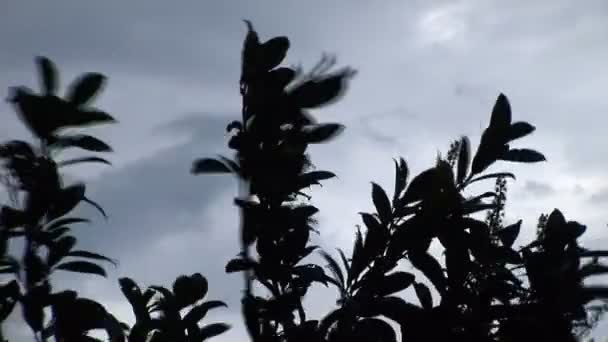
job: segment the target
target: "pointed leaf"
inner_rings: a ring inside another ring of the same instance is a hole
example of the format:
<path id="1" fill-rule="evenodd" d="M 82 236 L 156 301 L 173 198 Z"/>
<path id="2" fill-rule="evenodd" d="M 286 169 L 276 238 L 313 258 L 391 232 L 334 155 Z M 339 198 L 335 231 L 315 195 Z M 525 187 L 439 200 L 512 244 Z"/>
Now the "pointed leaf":
<path id="1" fill-rule="evenodd" d="M 334 138 L 340 134 L 344 130 L 344 126 L 340 124 L 334 123 L 325 123 L 327 124 L 309 125 L 302 127 L 301 131 L 303 142 L 308 143 L 319 143 L 327 141 Z"/>
<path id="2" fill-rule="evenodd" d="M 106 277 L 107 275 L 104 269 L 100 266 L 96 264 L 90 262 L 84 261 L 69 261 L 58 265 L 55 269 L 63 270 L 68 271 L 82 273 L 94 274 Z"/>
<path id="3" fill-rule="evenodd" d="M 213 323 L 215 324 L 210 324 L 205 326 L 200 329 L 200 333 L 202 337 L 202 341 L 204 341 L 212 337 L 218 336 L 219 335 L 230 329 L 230 325 L 223 323 Z"/>
<path id="4" fill-rule="evenodd" d="M 377 184 L 372 182 L 372 197 L 374 205 L 379 215 L 381 220 L 385 225 L 389 224 L 392 218 L 392 210 L 390 201 L 385 191 Z"/>
<path id="5" fill-rule="evenodd" d="M 458 154 L 457 175 L 457 183 L 462 183 L 465 179 L 467 175 L 470 162 L 470 145 L 469 141 L 467 137 L 462 137 L 459 145 L 460 149 Z"/>
<path id="6" fill-rule="evenodd" d="M 40 57 L 36 57 L 36 62 L 38 66 L 39 70 L 42 91 L 47 95 L 53 95 L 57 91 L 58 85 L 58 76 L 57 69 L 54 63 L 48 58 L 43 56 L 38 56 Z"/>
<path id="7" fill-rule="evenodd" d="M 45 228 L 45 230 L 53 230 L 63 226 L 72 224 L 77 223 L 88 223 L 91 221 L 89 220 L 84 218 L 70 217 L 63 217 L 65 218 L 60 218 L 53 221 L 48 224 Z"/>
<path id="8" fill-rule="evenodd" d="M 107 160 L 103 158 L 97 157 L 84 157 L 82 158 L 78 158 L 67 160 L 57 162 L 57 165 L 60 167 L 72 165 L 82 163 L 102 163 L 107 165 L 111 165 L 111 163 Z"/>
<path id="9" fill-rule="evenodd" d="M 206 315 L 209 310 L 216 308 L 223 307 L 228 307 L 225 303 L 221 301 L 209 301 L 201 303 L 195 306 L 184 316 L 183 321 L 189 324 L 196 324 L 202 320 Z"/>
<path id="10" fill-rule="evenodd" d="M 83 199 L 83 201 L 89 204 L 99 211 L 106 220 L 108 218 L 106 213 L 100 205 L 90 199 L 85 196 Z"/>
<path id="11" fill-rule="evenodd" d="M 517 223 L 513 224 L 510 225 L 502 229 L 496 233 L 499 239 L 500 239 L 504 246 L 511 247 L 519 234 L 522 222 L 520 219 Z"/>
<path id="12" fill-rule="evenodd" d="M 117 266 L 117 262 L 114 260 L 102 255 L 96 253 L 80 250 L 73 250 L 75 251 L 71 251 L 65 256 L 78 257 L 99 260 L 107 261 L 115 266 Z"/>
<path id="13" fill-rule="evenodd" d="M 433 301 L 432 296 L 430 290 L 427 286 L 422 283 L 420 283 L 416 282 L 414 285 L 415 291 L 420 303 L 424 309 L 429 310 L 433 309 Z"/>
<path id="14" fill-rule="evenodd" d="M 546 161 L 546 159 L 543 154 L 534 150 L 528 149 L 511 149 L 502 155 L 500 159 L 507 161 L 518 162 L 523 162 L 528 163 Z"/>
<path id="15" fill-rule="evenodd" d="M 506 96 L 501 93 L 498 97 L 492 111 L 491 119 L 490 123 L 490 127 L 498 129 L 505 129 L 511 125 L 511 107 L 509 102 Z"/>
<path id="16" fill-rule="evenodd" d="M 213 173 L 231 173 L 231 170 L 223 163 L 215 159 L 205 158 L 201 159 L 197 159 L 193 164 L 191 171 L 192 174 Z"/>
<path id="17" fill-rule="evenodd" d="M 112 148 L 107 144 L 99 139 L 89 135 L 80 134 L 78 135 L 66 136 L 62 136 L 57 138 L 51 146 L 57 148 L 62 148 L 75 147 L 90 151 L 97 152 L 112 152 Z"/>
<path id="18" fill-rule="evenodd" d="M 516 122 L 511 125 L 509 132 L 508 140 L 511 141 L 515 140 L 530 134 L 535 131 L 535 127 L 530 124 L 526 122 Z"/>
<path id="19" fill-rule="evenodd" d="M 66 97 L 70 102 L 78 106 L 83 105 L 90 101 L 100 90 L 103 86 L 105 82 L 106 78 L 104 75 L 97 73 L 85 73 L 72 83 Z"/>
<path id="20" fill-rule="evenodd" d="M 384 296 L 388 295 L 404 290 L 409 287 L 413 284 L 415 280 L 415 276 L 413 274 L 406 272 L 398 271 L 384 276 L 380 282 L 376 284 L 371 284 L 372 290 L 380 296 Z"/>

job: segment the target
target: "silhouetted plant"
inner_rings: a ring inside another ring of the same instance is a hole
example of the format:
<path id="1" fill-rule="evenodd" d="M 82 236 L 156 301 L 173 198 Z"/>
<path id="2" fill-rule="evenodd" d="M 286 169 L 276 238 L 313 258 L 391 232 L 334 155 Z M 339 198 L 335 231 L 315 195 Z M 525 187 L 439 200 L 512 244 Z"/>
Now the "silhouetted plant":
<path id="1" fill-rule="evenodd" d="M 172 291 L 162 286 L 150 286 L 143 292 L 131 278 L 123 278 L 119 280 L 122 292 L 131 304 L 136 321 L 128 334 L 128 341 L 136 342 L 141 341 L 168 342 L 173 341 L 196 342 L 203 341 L 220 334 L 229 329 L 228 325 L 224 323 L 214 323 L 200 327 L 199 322 L 205 317 L 209 310 L 227 305 L 223 302 L 216 300 L 200 302 L 207 295 L 208 285 L 206 278 L 199 273 L 188 276 L 184 275 L 180 276 L 174 281 Z"/>
<path id="2" fill-rule="evenodd" d="M 100 206 L 85 195 L 85 183 L 65 184 L 59 169 L 68 166 L 83 163 L 111 163 L 98 155 L 56 160 L 65 149 L 74 148 L 95 152 L 111 152 L 110 146 L 98 138 L 84 134 L 72 134 L 66 129 L 115 122 L 109 114 L 90 106 L 91 101 L 104 85 L 106 77 L 97 73 L 86 73 L 73 82 L 64 98 L 57 96 L 59 76 L 53 61 L 40 56 L 36 60 L 40 75 L 41 93 L 35 93 L 24 86 L 12 88 L 8 101 L 12 103 L 19 117 L 34 136 L 35 144 L 19 140 L 12 140 L 0 145 L 0 158 L 3 163 L 2 179 L 12 204 L 3 206 L 0 211 L 0 273 L 8 275 L 0 289 L 0 323 L 11 314 L 16 303 L 20 303 L 24 320 L 32 330 L 37 341 L 45 341 L 52 337 L 59 342 L 98 341 L 88 333 L 93 330 L 105 329 L 110 341 L 117 342 L 128 341 L 204 341 L 227 330 L 227 325 L 218 323 L 199 328 L 198 324 L 208 310 L 225 304 L 216 300 L 197 304 L 207 293 L 207 281 L 202 275 L 182 276 L 175 281 L 173 292 L 161 287 L 153 287 L 145 294 L 146 300 L 140 299 L 136 285 L 127 278 L 121 280 L 122 289 L 138 314 L 143 310 L 159 311 L 161 315 L 143 321 L 139 315 L 134 329 L 119 321 L 100 304 L 93 300 L 79 297 L 75 290 L 52 292 L 51 276 L 54 271 L 60 270 L 106 276 L 105 269 L 96 262 L 103 261 L 115 264 L 113 260 L 99 254 L 75 248 L 77 240 L 71 233 L 71 227 L 76 224 L 90 222 L 87 218 L 68 216 L 81 201 L 91 204 L 106 218 L 106 214 Z M 8 244 L 17 238 L 24 239 L 22 257 L 15 257 Z M 152 308 L 141 308 L 155 295 L 156 291 L 160 293 Z M 179 312 L 186 308 L 192 308 L 182 320 Z"/>
<path id="3" fill-rule="evenodd" d="M 439 340 L 488 341 L 547 339 L 562 341 L 573 340 L 576 328 L 594 325 L 585 306 L 590 300 L 605 298 L 604 287 L 585 287 L 581 281 L 586 276 L 605 272 L 604 266 L 594 263 L 579 268 L 580 258 L 607 256 L 606 252 L 581 250 L 575 241 L 585 227 L 575 222 L 566 222 L 555 210 L 539 238 L 520 249 L 513 248 L 523 222 L 503 225 L 507 178 L 516 179 L 510 172 L 484 173 L 498 160 L 529 163 L 544 161 L 545 157 L 535 150 L 510 148 L 512 142 L 533 132 L 536 128 L 527 122 L 513 122 L 508 98 L 501 94 L 494 105 L 489 126 L 483 131 L 478 149 L 473 156 L 468 138 L 464 137 L 452 143 L 446 159 L 439 157 L 435 165 L 409 180 L 409 169 L 404 159 L 395 162 L 395 186 L 391 198 L 378 184 L 372 183 L 372 197 L 375 213 L 360 213 L 366 230 L 357 229 L 351 258 L 339 250 L 339 260 L 321 250 L 321 255 L 328 264 L 329 276 L 319 265 L 299 263 L 318 247 L 307 245 L 317 207 L 304 204 L 310 197 L 301 190 L 335 175 L 326 171 L 307 171 L 311 164 L 305 152 L 307 144 L 326 141 L 342 129 L 341 124 L 317 124 L 303 109 L 325 104 L 342 93 L 350 70 L 325 76 L 326 63 L 322 62 L 304 81 L 296 82 L 297 70 L 279 66 L 290 46 L 287 37 L 275 37 L 262 44 L 248 21 L 249 31 L 244 43 L 241 88 L 243 99 L 243 119 L 228 124 L 227 131 L 234 132 L 228 146 L 237 151 L 234 161 L 225 157 L 195 160 L 192 173 L 231 173 L 237 176 L 246 190 L 234 201 L 241 209 L 242 252 L 227 264 L 226 272 L 242 271 L 245 275 L 245 296 L 242 304 L 245 322 L 253 341 L 397 341 L 397 334 L 385 319 L 397 322 L 403 341 Z M 339 291 L 338 307 L 320 320 L 311 320 L 302 306 L 302 299 L 313 282 L 334 285 Z M 496 179 L 495 190 L 469 196 L 469 185 L 487 179 Z M 412 286 L 420 305 L 405 301 L 397 293 Z M 422 280 L 398 268 L 402 261 L 407 261 L 425 276 Z M 434 240 L 444 248 L 444 264 L 428 251 Z M 252 280 L 269 290 L 266 298 L 254 294 Z M 431 283 L 439 297 L 436 301 L 427 283 Z M 299 194 L 306 200 L 294 202 Z M 485 212 L 486 221 L 477 217 Z M 251 254 L 252 247 L 256 248 L 257 256 Z"/>

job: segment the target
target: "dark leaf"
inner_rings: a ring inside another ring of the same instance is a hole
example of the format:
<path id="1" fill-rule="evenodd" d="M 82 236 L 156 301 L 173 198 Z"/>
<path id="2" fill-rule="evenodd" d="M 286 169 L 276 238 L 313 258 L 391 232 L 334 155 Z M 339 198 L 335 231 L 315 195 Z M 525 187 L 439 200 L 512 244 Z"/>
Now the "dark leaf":
<path id="1" fill-rule="evenodd" d="M 490 127 L 497 129 L 503 130 L 507 128 L 511 125 L 511 109 L 510 104 L 506 96 L 501 93 L 498 97 L 495 104 L 493 108 L 490 123 Z"/>
<path id="2" fill-rule="evenodd" d="M 108 218 L 107 215 L 101 206 L 95 202 L 86 197 L 85 196 L 82 200 L 87 203 L 89 204 L 99 211 L 106 220 Z"/>
<path id="3" fill-rule="evenodd" d="M 341 269 L 338 263 L 327 253 L 323 251 L 320 251 L 321 256 L 323 257 L 328 264 L 329 268 L 341 285 L 345 284 L 345 278 Z"/>
<path id="4" fill-rule="evenodd" d="M 528 163 L 546 161 L 546 158 L 541 153 L 534 150 L 528 149 L 510 149 L 499 158 L 506 161 L 519 162 L 523 162 Z"/>
<path id="5" fill-rule="evenodd" d="M 102 255 L 96 253 L 80 250 L 73 250 L 75 251 L 71 251 L 65 256 L 78 257 L 99 260 L 107 261 L 115 266 L 117 266 L 117 262 L 114 260 Z"/>
<path id="6" fill-rule="evenodd" d="M 302 187 L 306 187 L 315 184 L 319 184 L 319 181 L 329 179 L 337 176 L 333 173 L 328 171 L 312 171 L 303 174 L 299 176 L 299 183 Z"/>
<path id="7" fill-rule="evenodd" d="M 336 100 L 344 92 L 346 85 L 346 80 L 354 74 L 349 68 L 330 76 L 319 79 L 315 79 L 305 82 L 294 89 L 288 94 L 293 103 L 300 108 L 314 108 L 329 104 Z"/>
<path id="8" fill-rule="evenodd" d="M 396 334 L 392 327 L 386 322 L 380 319 L 374 318 L 369 318 L 358 321 L 356 324 L 354 333 L 360 341 L 381 342 L 397 342 Z"/>
<path id="9" fill-rule="evenodd" d="M 70 102 L 78 106 L 83 105 L 90 101 L 100 90 L 103 86 L 107 77 L 98 73 L 86 73 L 80 77 L 72 83 L 66 97 Z"/>
<path id="10" fill-rule="evenodd" d="M 231 173 L 232 171 L 223 163 L 215 159 L 205 158 L 202 159 L 198 159 L 194 161 L 191 171 L 192 174 L 213 173 Z"/>
<path id="11" fill-rule="evenodd" d="M 526 122 L 516 122 L 511 125 L 511 126 L 509 130 L 508 141 L 512 141 L 530 134 L 535 131 L 535 127 L 530 124 Z"/>
<path id="12" fill-rule="evenodd" d="M 433 301 L 432 296 L 430 290 L 427 286 L 422 283 L 420 283 L 416 282 L 415 284 L 414 282 L 414 287 L 415 291 L 420 303 L 424 309 L 429 310 L 433 308 Z"/>
<path id="13" fill-rule="evenodd" d="M 64 215 L 68 213 L 74 209 L 78 204 L 78 203 L 84 199 L 86 187 L 83 183 L 78 183 L 67 187 L 61 190 L 57 199 L 53 204 L 48 213 L 48 217 L 51 219 L 55 219 Z"/>
<path id="14" fill-rule="evenodd" d="M 327 124 L 309 125 L 302 127 L 301 131 L 303 142 L 308 143 L 319 143 L 327 141 L 334 138 L 338 135 L 344 130 L 344 126 L 340 124 L 334 123 L 325 123 Z"/>
<path id="15" fill-rule="evenodd" d="M 469 184 L 479 181 L 492 178 L 500 178 L 498 177 L 510 178 L 514 180 L 516 179 L 515 175 L 511 173 L 506 172 L 503 172 L 499 173 L 494 173 L 488 174 L 471 179 L 468 183 Z"/>
<path id="16" fill-rule="evenodd" d="M 393 198 L 393 206 L 395 206 L 399 197 L 405 188 L 409 171 L 406 163 L 404 159 L 401 157 L 398 163 L 395 159 L 395 186 Z"/>
<path id="17" fill-rule="evenodd" d="M 457 183 L 462 183 L 465 179 L 467 175 L 470 162 L 470 145 L 468 137 L 462 137 L 459 145 L 460 149 L 458 154 L 457 175 Z"/>
<path id="18" fill-rule="evenodd" d="M 386 193 L 382 188 L 382 187 L 377 184 L 372 182 L 372 197 L 374 205 L 378 213 L 381 220 L 385 225 L 389 224 L 392 218 L 392 210 L 390 201 Z"/>
<path id="19" fill-rule="evenodd" d="M 504 246 L 511 247 L 519 234 L 522 222 L 520 219 L 517 223 L 509 225 L 510 226 L 505 227 L 496 233 L 499 239 L 500 239 Z"/>
<path id="20" fill-rule="evenodd" d="M 255 262 L 251 260 L 237 259 L 231 259 L 227 264 L 225 268 L 225 272 L 228 273 L 243 271 L 248 270 L 254 268 L 256 264 Z"/>
<path id="21" fill-rule="evenodd" d="M 433 256 L 426 252 L 411 252 L 408 254 L 408 258 L 412 265 L 422 272 L 433 284 L 439 293 L 442 294 L 444 293 L 446 289 L 447 281 L 441 266 L 440 264 Z"/>
<path id="22" fill-rule="evenodd" d="M 406 272 L 398 271 L 384 276 L 378 284 L 373 284 L 372 290 L 380 296 L 384 296 L 392 294 L 403 290 L 407 288 L 413 284 L 415 280 L 415 276 L 413 274 Z"/>
<path id="23" fill-rule="evenodd" d="M 262 65 L 261 67 L 263 71 L 267 71 L 277 66 L 282 62 L 285 57 L 290 45 L 289 38 L 282 36 L 280 37 L 275 37 L 267 41 L 260 46 L 261 58 L 260 62 Z"/>
<path id="24" fill-rule="evenodd" d="M 47 95 L 53 95 L 57 91 L 58 85 L 58 76 L 57 69 L 53 62 L 49 58 L 42 56 L 38 56 L 40 57 L 36 57 L 36 62 L 38 66 L 39 70 L 42 91 Z"/>
<path id="25" fill-rule="evenodd" d="M 221 301 L 208 301 L 202 303 L 195 306 L 184 316 L 183 320 L 188 324 L 196 324 L 204 318 L 209 310 L 216 308 L 223 307 L 228 307 L 225 303 Z"/>
<path id="26" fill-rule="evenodd" d="M 421 200 L 427 195 L 429 190 L 434 183 L 436 176 L 436 168 L 432 168 L 424 171 L 412 179 L 403 197 L 403 204 L 411 203 L 416 201 Z"/>
<path id="27" fill-rule="evenodd" d="M 103 158 L 97 157 L 84 157 L 82 158 L 78 158 L 67 160 L 56 162 L 59 167 L 65 166 L 82 163 L 102 163 L 107 165 L 111 165 L 111 163 L 107 160 Z"/>
<path id="28" fill-rule="evenodd" d="M 52 266 L 59 262 L 62 258 L 66 256 L 69 251 L 74 247 L 77 241 L 75 237 L 71 236 L 65 236 L 53 243 L 49 247 L 49 251 L 47 261 L 48 266 Z"/>
<path id="29" fill-rule="evenodd" d="M 213 323 L 215 324 L 210 324 L 205 326 L 200 329 L 200 333 L 202 337 L 202 341 L 204 341 L 212 337 L 218 336 L 219 335 L 230 329 L 230 325 L 223 323 Z"/>
<path id="30" fill-rule="evenodd" d="M 608 266 L 597 263 L 591 263 L 585 265 L 581 267 L 579 273 L 582 278 L 585 278 L 590 276 L 601 275 L 607 273 L 608 273 Z"/>
<path id="31" fill-rule="evenodd" d="M 64 136 L 58 137 L 51 146 L 61 148 L 75 147 L 90 151 L 97 152 L 110 152 L 113 150 L 109 145 L 95 137 L 88 135 L 78 134 L 80 135 Z"/>
<path id="32" fill-rule="evenodd" d="M 96 264 L 90 262 L 84 261 L 69 261 L 58 265 L 55 269 L 63 270 L 68 271 L 82 273 L 94 274 L 106 277 L 107 275 L 104 269 L 100 266 Z"/>
<path id="33" fill-rule="evenodd" d="M 323 268 L 317 265 L 310 264 L 308 265 L 296 266 L 294 269 L 294 273 L 297 274 L 304 280 L 308 283 L 315 282 L 319 282 L 327 286 L 328 278 L 323 269 Z"/>
<path id="34" fill-rule="evenodd" d="M 71 217 L 67 217 L 65 218 L 60 218 L 53 221 L 48 224 L 45 228 L 45 230 L 49 230 L 48 231 L 56 229 L 63 226 L 72 224 L 77 223 L 88 223 L 91 221 L 90 220 L 83 218 Z"/>

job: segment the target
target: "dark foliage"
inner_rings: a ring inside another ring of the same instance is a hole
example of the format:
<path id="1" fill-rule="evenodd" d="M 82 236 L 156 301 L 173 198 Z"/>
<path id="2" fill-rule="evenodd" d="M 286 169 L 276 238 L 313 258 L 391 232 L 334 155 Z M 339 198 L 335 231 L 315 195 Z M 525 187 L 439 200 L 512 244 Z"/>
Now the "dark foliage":
<path id="1" fill-rule="evenodd" d="M 488 168 L 499 161 L 532 163 L 546 160 L 541 153 L 529 148 L 511 148 L 511 143 L 532 133 L 536 128 L 524 121 L 513 122 L 510 103 L 504 94 L 498 97 L 475 154 L 467 137 L 463 137 L 452 144 L 446 158 L 439 157 L 435 165 L 410 179 L 409 169 L 404 159 L 395 160 L 395 184 L 391 195 L 377 183 L 372 183 L 371 196 L 376 211 L 360 214 L 365 228 L 357 228 L 351 257 L 338 250 L 337 257 L 320 250 L 327 268 L 302 260 L 318 248 L 308 243 L 317 209 L 306 202 L 311 198 L 303 190 L 335 175 L 328 171 L 310 171 L 312 164 L 306 152 L 308 144 L 328 141 L 344 128 L 338 123 L 318 123 L 305 110 L 327 104 L 342 94 L 353 71 L 347 68 L 331 73 L 326 58 L 309 75 L 279 65 L 290 45 L 286 37 L 275 37 L 263 44 L 248 21 L 248 30 L 243 49 L 241 92 L 243 99 L 243 118 L 229 124 L 226 130 L 233 133 L 228 145 L 236 151 L 235 158 L 201 159 L 194 162 L 193 173 L 232 173 L 240 180 L 244 190 L 234 202 L 241 208 L 242 251 L 226 265 L 226 272 L 242 272 L 245 276 L 245 295 L 242 302 L 244 320 L 253 341 L 397 341 L 399 334 L 403 341 L 502 341 L 533 340 L 572 341 L 589 330 L 597 319 L 588 303 L 606 297 L 606 288 L 583 286 L 583 278 L 608 271 L 596 258 L 607 255 L 605 251 L 587 251 L 576 243 L 586 227 L 574 221 L 567 221 L 557 209 L 549 216 L 540 236 L 533 242 L 520 248 L 514 247 L 523 222 L 503 223 L 507 178 L 516 179 L 510 172 L 485 173 Z M 338 290 L 337 308 L 323 317 L 314 319 L 307 316 L 301 300 L 315 282 Z M 469 186 L 475 182 L 496 179 L 495 189 L 479 194 L 471 193 Z M 419 299 L 417 303 L 408 302 L 399 294 L 410 287 Z M 443 249 L 443 261 L 430 253 L 429 248 L 435 240 Z M 422 274 L 422 279 L 402 269 L 403 262 L 409 263 Z M 254 293 L 252 282 L 257 282 L 267 290 L 265 295 Z M 582 259 L 595 256 L 592 263 L 583 264 Z"/>
<path id="2" fill-rule="evenodd" d="M 21 306 L 24 320 L 33 332 L 36 341 L 47 341 L 51 338 L 63 342 L 99 340 L 89 335 L 92 330 L 104 330 L 110 341 L 167 341 L 203 341 L 224 332 L 229 326 L 220 323 L 199 327 L 199 323 L 209 310 L 226 304 L 218 301 L 199 302 L 207 293 L 207 281 L 202 275 L 180 276 L 175 282 L 173 292 L 160 287 L 151 287 L 143 295 L 131 279 L 121 279 L 121 288 L 134 309 L 137 321 L 132 329 L 119 321 L 100 304 L 90 299 L 79 297 L 75 290 L 53 292 L 51 277 L 56 270 L 106 276 L 106 271 L 99 263 L 117 264 L 113 260 L 103 255 L 77 248 L 77 239 L 71 234 L 74 225 L 90 222 L 85 218 L 69 216 L 74 208 L 83 202 L 93 206 L 106 218 L 106 214 L 101 206 L 86 196 L 85 183 L 64 184 L 60 168 L 82 163 L 111 164 L 106 159 L 96 156 L 57 160 L 65 149 L 76 148 L 92 152 L 111 152 L 111 146 L 95 137 L 84 134 L 70 134 L 64 129 L 116 122 L 111 115 L 90 106 L 91 101 L 103 86 L 106 77 L 97 73 L 86 73 L 72 83 L 65 98 L 58 97 L 58 73 L 53 61 L 40 56 L 36 60 L 39 70 L 41 93 L 36 93 L 24 87 L 14 87 L 9 98 L 19 117 L 33 134 L 34 143 L 16 140 L 0 144 L 0 158 L 3 164 L 2 180 L 12 202 L 0 209 L 0 272 L 4 274 L 5 282 L 0 287 L 0 321 L 5 321 L 17 303 Z M 16 239 L 24 240 L 22 254 L 17 257 L 8 244 Z M 181 312 L 190 309 L 182 319 Z M 145 306 L 152 300 L 154 304 L 150 307 Z"/>
<path id="3" fill-rule="evenodd" d="M 600 261 L 608 252 L 585 249 L 577 243 L 587 227 L 567 218 L 557 209 L 540 217 L 535 240 L 527 244 L 518 243 L 519 232 L 526 227 L 523 221 L 504 223 L 508 179 L 516 179 L 512 172 L 485 172 L 500 161 L 534 163 L 546 160 L 542 153 L 528 148 L 511 148 L 511 143 L 532 133 L 536 128 L 527 122 L 512 120 L 511 106 L 506 96 L 500 93 L 475 152 L 466 136 L 452 142 L 445 158 L 438 156 L 436 164 L 413 177 L 404 158 L 395 159 L 394 187 L 391 191 L 371 182 L 372 212 L 361 212 L 362 227 L 357 226 L 351 255 L 324 251 L 310 244 L 310 235 L 317 232 L 315 217 L 319 210 L 310 203 L 310 188 L 336 176 L 333 172 L 315 169 L 307 150 L 310 144 L 328 143 L 345 129 L 342 124 L 318 122 L 309 112 L 339 100 L 355 71 L 347 67 L 332 71 L 335 60 L 326 56 L 308 73 L 281 65 L 291 44 L 287 37 L 274 37 L 262 43 L 251 23 L 246 22 L 248 30 L 243 47 L 240 86 L 243 116 L 227 125 L 234 157 L 202 158 L 193 162 L 192 174 L 232 174 L 241 183 L 241 193 L 233 200 L 241 212 L 241 251 L 224 265 L 227 273 L 243 273 L 242 317 L 253 342 L 431 341 L 575 341 L 589 332 L 607 309 L 608 287 L 585 285 L 586 278 L 607 273 L 608 265 Z M 34 136 L 34 143 L 14 140 L 0 145 L 4 183 L 11 201 L 0 209 L 0 272 L 4 275 L 0 290 L 0 321 L 4 321 L 18 304 L 37 341 L 99 341 L 90 332 L 101 329 L 111 342 L 205 341 L 230 329 L 226 323 L 201 324 L 210 310 L 227 306 L 220 300 L 207 300 L 208 280 L 200 273 L 178 276 L 170 288 L 155 285 L 142 289 L 131 278 L 120 278 L 119 286 L 130 305 L 136 322 L 131 326 L 121 322 L 100 303 L 80 296 L 75 290 L 54 291 L 51 282 L 53 271 L 63 271 L 105 276 L 104 263 L 117 264 L 114 260 L 94 252 L 79 249 L 71 228 L 90 220 L 69 215 L 82 202 L 93 206 L 106 218 L 103 208 L 87 196 L 85 183 L 65 184 L 59 169 L 81 163 L 111 164 L 97 155 L 57 160 L 64 149 L 75 148 L 91 152 L 111 152 L 109 144 L 87 134 L 70 134 L 66 129 L 115 122 L 111 115 L 90 106 L 94 97 L 104 86 L 105 76 L 87 72 L 72 83 L 64 99 L 56 95 L 59 85 L 57 68 L 47 57 L 37 57 L 41 89 L 38 94 L 24 87 L 13 87 L 9 99 L 20 118 Z M 309 317 L 302 301 L 313 285 L 337 289 L 336 307 L 321 317 Z M 482 193 L 472 192 L 470 184 L 494 179 L 494 188 Z M 11 242 L 23 239 L 23 249 L 17 257 Z M 318 265 L 307 258 L 316 251 L 324 262 Z M 430 250 L 432 243 L 442 248 L 441 258 Z M 415 302 L 404 299 L 403 290 L 416 295 Z M 403 265 L 412 265 L 417 274 L 407 272 Z"/>

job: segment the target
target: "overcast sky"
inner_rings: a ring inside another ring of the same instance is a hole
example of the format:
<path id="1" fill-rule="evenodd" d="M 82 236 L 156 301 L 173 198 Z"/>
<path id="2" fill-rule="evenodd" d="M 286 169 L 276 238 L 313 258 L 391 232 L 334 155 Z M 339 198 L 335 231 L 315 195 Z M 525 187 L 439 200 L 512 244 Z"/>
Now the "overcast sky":
<path id="1" fill-rule="evenodd" d="M 607 219 L 603 216 L 608 200 L 607 158 L 608 140 L 603 137 L 608 109 L 608 73 L 604 68 L 608 55 L 608 4 L 604 0 L 570 1 L 563 0 L 459 1 L 404 0 L 210 1 L 54 1 L 0 0 L 0 90 L 15 85 L 37 86 L 32 57 L 45 54 L 59 64 L 63 87 L 82 71 L 99 71 L 109 76 L 108 86 L 96 104 L 114 115 L 121 123 L 94 130 L 114 146 L 113 166 L 100 173 L 98 168 L 73 168 L 70 176 L 88 180 L 90 196 L 104 206 L 111 218 L 106 222 L 86 207 L 80 210 L 98 219 L 92 227 L 81 227 L 77 233 L 82 246 L 120 260 L 119 268 L 109 268 L 108 280 L 68 274 L 56 286 L 75 286 L 84 295 L 94 297 L 127 322 L 132 320 L 130 308 L 118 290 L 117 277 L 133 276 L 142 286 L 156 284 L 169 286 L 178 274 L 200 272 L 210 278 L 210 298 L 227 301 L 231 307 L 215 311 L 207 320 L 229 321 L 235 327 L 214 342 L 246 340 L 239 316 L 240 276 L 223 274 L 225 262 L 238 252 L 238 215 L 230 199 L 236 195 L 236 182 L 229 177 L 188 175 L 192 159 L 227 152 L 224 126 L 240 116 L 238 85 L 241 45 L 246 31 L 241 19 L 251 19 L 263 40 L 285 34 L 293 42 L 286 63 L 311 68 L 324 52 L 336 54 L 339 64 L 354 67 L 358 72 L 344 100 L 313 114 L 321 121 L 339 121 L 348 127 L 339 140 L 311 150 L 316 167 L 333 171 L 340 177 L 313 191 L 313 201 L 321 210 L 319 217 L 320 242 L 329 250 L 339 246 L 349 251 L 359 211 L 371 210 L 370 180 L 392 189 L 393 157 L 403 156 L 415 174 L 432 165 L 438 151 L 445 152 L 452 140 L 467 134 L 476 147 L 497 95 L 503 91 L 511 100 L 514 120 L 526 120 L 538 127 L 534 135 L 517 142 L 518 147 L 534 147 L 547 155 L 548 163 L 529 165 L 498 164 L 494 170 L 516 172 L 518 181 L 509 183 L 508 223 L 524 218 L 524 229 L 518 245 L 534 234 L 537 216 L 559 206 L 567 217 L 588 224 L 587 246 L 608 245 Z M 0 139 L 28 137 L 10 107 L 1 102 Z M 314 312 L 322 313 L 335 298 L 335 293 L 318 288 L 306 301 Z M 9 341 L 31 341 L 31 333 L 11 321 Z"/>

